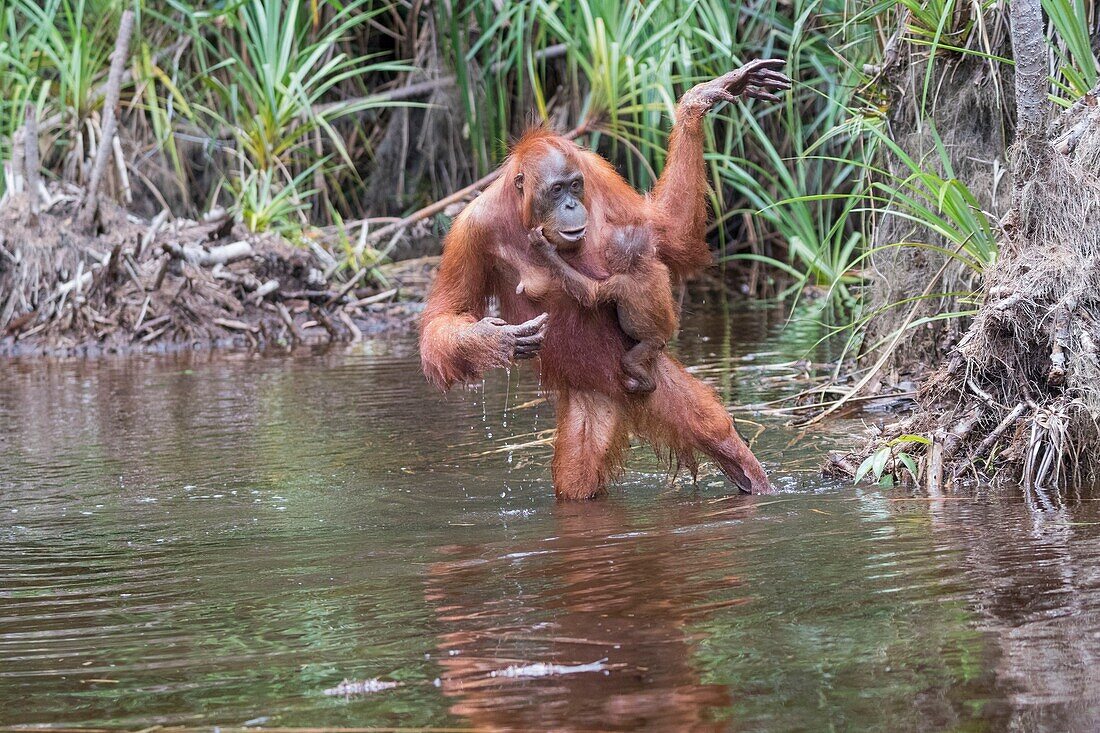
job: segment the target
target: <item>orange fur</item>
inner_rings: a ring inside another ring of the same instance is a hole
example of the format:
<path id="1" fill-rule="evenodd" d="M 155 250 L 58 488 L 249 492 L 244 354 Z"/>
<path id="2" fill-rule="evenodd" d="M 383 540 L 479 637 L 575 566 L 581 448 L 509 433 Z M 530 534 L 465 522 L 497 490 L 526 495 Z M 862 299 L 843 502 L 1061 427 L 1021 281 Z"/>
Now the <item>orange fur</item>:
<path id="1" fill-rule="evenodd" d="M 696 450 L 709 454 L 741 488 L 767 491 L 763 469 L 737 434 L 717 395 L 664 353 L 655 363 L 657 390 L 641 398 L 623 392 L 620 362 L 630 343 L 620 327 L 613 303 L 586 308 L 558 289 L 532 296 L 514 293 L 524 273 L 539 264 L 526 237 L 531 223 L 530 202 L 514 186 L 515 175 L 536 176 L 538 159 L 552 150 L 567 156 L 584 174 L 588 229 L 584 247 L 564 257 L 577 270 L 595 279 L 608 278 L 609 233 L 619 226 L 651 226 L 659 258 L 677 281 L 693 275 L 712 260 L 704 238 L 706 215 L 701 122 L 684 114 L 672 133 L 666 170 L 650 196 L 639 195 L 604 159 L 544 128 L 532 129 L 515 144 L 499 178 L 458 217 L 445 240 L 441 266 L 421 320 L 421 353 L 424 372 L 430 381 L 443 388 L 480 378 L 487 369 L 502 365 L 502 355 L 477 322 L 486 315 L 490 298 L 498 298 L 503 319 L 518 324 L 544 311 L 551 315 L 540 354 L 543 385 L 557 394 L 558 425 L 553 466 L 554 488 L 560 498 L 577 499 L 598 496 L 618 469 L 631 430 L 658 445 L 669 446 L 684 465 L 694 467 Z"/>

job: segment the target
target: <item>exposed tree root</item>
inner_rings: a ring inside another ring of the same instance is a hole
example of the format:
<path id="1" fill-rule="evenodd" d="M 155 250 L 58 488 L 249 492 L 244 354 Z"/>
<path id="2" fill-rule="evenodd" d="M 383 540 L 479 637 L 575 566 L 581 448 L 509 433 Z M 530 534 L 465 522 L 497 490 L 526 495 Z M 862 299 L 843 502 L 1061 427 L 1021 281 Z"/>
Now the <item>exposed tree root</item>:
<path id="1" fill-rule="evenodd" d="M 1095 483 L 1100 473 L 1100 146 L 1100 107 L 1094 94 L 1065 113 L 1050 136 L 1045 126 L 1046 68 L 1037 0 L 1022 0 L 1013 6 L 1013 37 L 1017 61 L 1018 140 L 1015 150 L 1013 210 L 1003 225 L 1000 259 L 986 274 L 984 301 L 973 323 L 951 355 L 949 363 L 937 371 L 921 388 L 916 415 L 886 430 L 885 441 L 895 441 L 894 453 L 925 454 L 924 477 L 932 490 L 965 478 L 1005 479 L 1038 489 Z M 914 434 L 930 439 L 929 445 L 898 441 L 899 437 Z M 1040 43 L 1032 51 L 1016 37 L 1022 32 L 1031 43 L 1037 33 Z M 1040 62 L 1027 63 L 1032 53 Z"/>
<path id="2" fill-rule="evenodd" d="M 884 46 L 881 65 L 865 69 L 875 77 L 867 86 L 884 94 L 891 139 L 926 170 L 947 179 L 959 179 L 986 210 L 999 218 L 1010 208 L 1008 185 L 1000 185 L 1013 122 L 1006 108 L 1012 103 L 1010 67 L 983 58 L 983 54 L 1008 54 L 1005 12 L 1000 6 L 980 9 L 970 3 L 958 3 L 947 33 L 958 32 L 957 42 L 982 53 L 963 53 L 940 49 L 930 54 L 926 43 L 914 29 L 910 10 L 901 11 L 896 30 Z M 899 331 L 904 331 L 905 348 L 875 346 L 859 356 L 860 367 L 875 366 L 868 378 L 868 389 L 927 377 L 930 371 L 959 340 L 968 324 L 967 318 L 934 319 L 933 315 L 965 309 L 957 294 L 971 292 L 979 286 L 974 272 L 946 254 L 957 243 L 914 220 L 901 198 L 886 202 L 877 213 L 867 271 L 871 281 L 864 313 L 871 316 L 863 340 L 864 347 L 891 342 Z M 882 165 L 894 180 L 906 180 L 914 171 L 889 149 L 883 153 Z M 900 242 L 932 245 L 940 250 L 922 246 L 893 246 Z M 932 89 L 926 86 L 928 77 L 938 79 Z M 973 33 L 961 31 L 972 23 Z"/>

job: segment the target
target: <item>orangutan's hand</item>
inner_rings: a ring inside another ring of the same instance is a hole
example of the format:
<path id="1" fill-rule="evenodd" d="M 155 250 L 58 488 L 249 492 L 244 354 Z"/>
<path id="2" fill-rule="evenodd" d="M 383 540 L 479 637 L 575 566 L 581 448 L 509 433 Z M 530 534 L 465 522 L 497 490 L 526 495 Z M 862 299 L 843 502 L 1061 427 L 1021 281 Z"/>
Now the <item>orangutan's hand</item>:
<path id="1" fill-rule="evenodd" d="M 484 347 L 490 351 L 489 360 L 493 366 L 506 367 L 516 361 L 534 358 L 538 354 L 545 336 L 548 314 L 544 313 L 521 324 L 512 325 L 499 318 L 487 317 L 474 324 L 475 334 Z"/>
<path id="2" fill-rule="evenodd" d="M 757 59 L 714 80 L 696 85 L 682 96 L 679 105 L 681 112 L 698 116 L 705 114 L 722 101 L 734 101 L 741 95 L 769 101 L 778 101 L 779 97 L 774 92 L 791 89 L 791 80 L 779 70 L 786 64 L 784 59 Z"/>

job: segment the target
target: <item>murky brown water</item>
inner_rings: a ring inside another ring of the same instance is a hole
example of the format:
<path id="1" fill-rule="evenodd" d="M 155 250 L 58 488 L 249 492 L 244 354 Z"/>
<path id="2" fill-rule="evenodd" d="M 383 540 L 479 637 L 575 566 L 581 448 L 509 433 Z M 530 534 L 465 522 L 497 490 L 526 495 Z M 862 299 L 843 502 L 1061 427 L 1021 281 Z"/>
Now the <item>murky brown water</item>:
<path id="1" fill-rule="evenodd" d="M 508 450 L 552 426 L 552 413 L 527 373 L 497 374 L 481 390 L 441 398 L 422 384 L 411 342 L 346 353 L 6 363 L 0 377 L 0 723 L 121 726 L 180 725 L 445 726 L 485 729 L 758 730 L 1095 730 L 1100 728 L 1100 512 L 1093 501 L 1036 513 L 1012 493 L 938 499 L 826 482 L 815 471 L 824 450 L 857 430 L 854 424 L 835 424 L 829 433 L 800 435 L 768 419 L 756 447 L 783 490 L 776 497 L 741 497 L 709 471 L 696 487 L 668 485 L 656 461 L 639 448 L 621 486 L 604 502 L 559 507 L 552 499 L 546 445 Z M 710 312 L 689 317 L 681 351 L 733 404 L 781 394 L 783 370 L 730 371 L 743 354 L 766 352 L 753 363 L 779 363 L 798 356 L 818 335 L 809 327 L 787 328 L 772 311 Z M 397 681 L 401 686 L 356 697 L 323 694 L 344 679 Z M 528 678 L 537 663 L 563 664 L 571 674 Z"/>

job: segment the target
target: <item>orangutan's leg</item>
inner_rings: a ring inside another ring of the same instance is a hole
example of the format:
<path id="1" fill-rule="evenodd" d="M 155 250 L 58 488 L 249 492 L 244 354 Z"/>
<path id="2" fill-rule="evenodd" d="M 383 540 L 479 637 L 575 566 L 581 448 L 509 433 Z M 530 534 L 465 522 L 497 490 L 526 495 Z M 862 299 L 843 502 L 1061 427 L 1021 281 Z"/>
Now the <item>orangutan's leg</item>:
<path id="1" fill-rule="evenodd" d="M 657 382 L 656 390 L 650 396 L 636 400 L 632 412 L 636 431 L 655 442 L 672 447 L 681 460 L 690 466 L 694 465 L 693 452 L 701 451 L 714 460 L 726 476 L 742 490 L 751 493 L 771 493 L 771 488 L 762 466 L 736 431 L 733 422 L 714 390 L 692 376 L 675 360 L 662 353 L 654 366 Z"/>
<path id="2" fill-rule="evenodd" d="M 557 406 L 557 434 L 555 439 L 552 472 L 555 494 L 559 499 L 574 500 L 594 498 L 606 492 L 606 483 L 618 469 L 627 440 L 622 419 L 622 407 L 612 398 L 593 392 L 567 391 L 559 394 Z"/>

